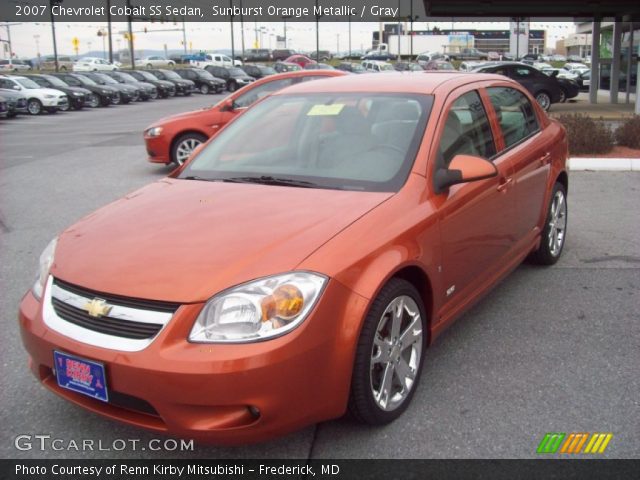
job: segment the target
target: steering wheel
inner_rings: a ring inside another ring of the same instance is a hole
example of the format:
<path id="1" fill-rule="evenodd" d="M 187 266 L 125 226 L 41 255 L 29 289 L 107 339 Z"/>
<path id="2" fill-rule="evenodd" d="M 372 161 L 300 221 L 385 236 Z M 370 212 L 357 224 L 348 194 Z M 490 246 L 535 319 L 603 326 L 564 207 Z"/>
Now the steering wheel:
<path id="1" fill-rule="evenodd" d="M 372 146 L 368 151 L 372 151 L 376 150 L 387 149 L 392 150 L 401 154 L 404 156 L 406 152 L 402 148 L 392 144 L 384 143 L 386 144 L 377 144 Z"/>

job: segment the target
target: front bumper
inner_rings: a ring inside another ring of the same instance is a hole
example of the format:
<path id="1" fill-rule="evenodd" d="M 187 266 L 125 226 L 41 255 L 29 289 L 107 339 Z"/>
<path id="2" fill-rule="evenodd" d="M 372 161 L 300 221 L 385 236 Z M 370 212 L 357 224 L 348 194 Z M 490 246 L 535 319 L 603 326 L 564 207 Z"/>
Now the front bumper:
<path id="1" fill-rule="evenodd" d="M 168 164 L 171 163 L 170 152 L 170 142 L 167 135 L 159 135 L 161 136 L 152 137 L 144 136 L 144 139 L 149 162 L 154 163 Z"/>
<path id="2" fill-rule="evenodd" d="M 104 349 L 78 342 L 51 329 L 43 322 L 41 305 L 29 291 L 20 304 L 19 320 L 23 342 L 29 354 L 30 367 L 35 376 L 51 391 L 87 409 L 113 419 L 137 426 L 182 437 L 227 444 L 250 443 L 268 439 L 319 421 L 341 416 L 346 410 L 355 344 L 359 321 L 363 317 L 367 302 L 337 282 L 330 280 L 320 302 L 306 321 L 289 334 L 264 342 L 234 345 L 189 343 L 186 339 L 202 304 L 183 305 L 150 345 L 142 351 L 128 352 Z M 60 388 L 52 372 L 54 349 L 105 364 L 110 404 Z"/>

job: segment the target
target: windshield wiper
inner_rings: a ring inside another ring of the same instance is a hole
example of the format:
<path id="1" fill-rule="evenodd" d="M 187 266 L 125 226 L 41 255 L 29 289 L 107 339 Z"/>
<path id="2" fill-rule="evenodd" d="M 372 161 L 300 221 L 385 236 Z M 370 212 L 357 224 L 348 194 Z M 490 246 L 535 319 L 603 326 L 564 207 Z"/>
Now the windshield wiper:
<path id="1" fill-rule="evenodd" d="M 280 186 L 291 186 L 305 188 L 320 188 L 320 186 L 312 182 L 287 178 L 283 178 L 264 175 L 260 176 L 232 177 L 225 179 L 225 181 L 241 183 L 251 183 Z"/>

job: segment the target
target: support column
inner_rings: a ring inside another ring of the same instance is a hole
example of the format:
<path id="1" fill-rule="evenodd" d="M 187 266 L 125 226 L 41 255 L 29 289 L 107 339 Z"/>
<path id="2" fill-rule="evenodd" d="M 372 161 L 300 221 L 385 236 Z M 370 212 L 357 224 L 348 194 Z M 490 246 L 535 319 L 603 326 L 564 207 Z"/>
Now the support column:
<path id="1" fill-rule="evenodd" d="M 629 22 L 628 48 L 627 51 L 627 65 L 626 69 L 627 73 L 626 80 L 626 85 L 629 86 L 631 85 L 631 73 L 632 65 L 633 49 L 634 33 L 633 22 Z M 630 103 L 630 87 L 627 87 L 625 94 L 625 103 L 628 104 Z M 638 88 L 636 85 L 636 90 Z"/>
<path id="2" fill-rule="evenodd" d="M 589 92 L 589 99 L 590 103 L 595 104 L 597 103 L 597 96 L 599 85 L 599 73 L 600 51 L 600 19 L 595 17 L 592 26 L 592 35 L 591 58 L 591 80 Z"/>
<path id="3" fill-rule="evenodd" d="M 613 49 L 610 80 L 610 103 L 614 104 L 618 103 L 619 82 L 620 76 L 620 61 L 621 51 L 622 29 L 622 22 L 615 20 L 613 28 Z"/>

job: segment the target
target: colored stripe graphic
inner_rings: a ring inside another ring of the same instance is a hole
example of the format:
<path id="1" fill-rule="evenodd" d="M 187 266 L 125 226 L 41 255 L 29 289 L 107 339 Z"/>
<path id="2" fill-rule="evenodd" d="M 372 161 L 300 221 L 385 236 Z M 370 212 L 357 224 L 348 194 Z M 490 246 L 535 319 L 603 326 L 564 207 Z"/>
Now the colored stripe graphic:
<path id="1" fill-rule="evenodd" d="M 613 436 L 613 433 L 595 433 L 591 438 L 584 451 L 584 453 L 590 454 L 599 453 L 604 453 L 607 447 Z"/>
<path id="2" fill-rule="evenodd" d="M 551 454 L 556 453 L 562 441 L 566 435 L 565 433 L 547 433 L 542 440 L 538 446 L 537 453 L 542 453 Z"/>
<path id="3" fill-rule="evenodd" d="M 581 453 L 590 454 L 600 454 L 604 453 L 613 437 L 612 433 L 569 433 L 550 432 L 544 436 L 537 449 L 537 453 L 542 454 L 552 454 L 556 453 L 565 454 L 577 454 Z M 583 450 L 585 443 L 586 447 Z"/>

